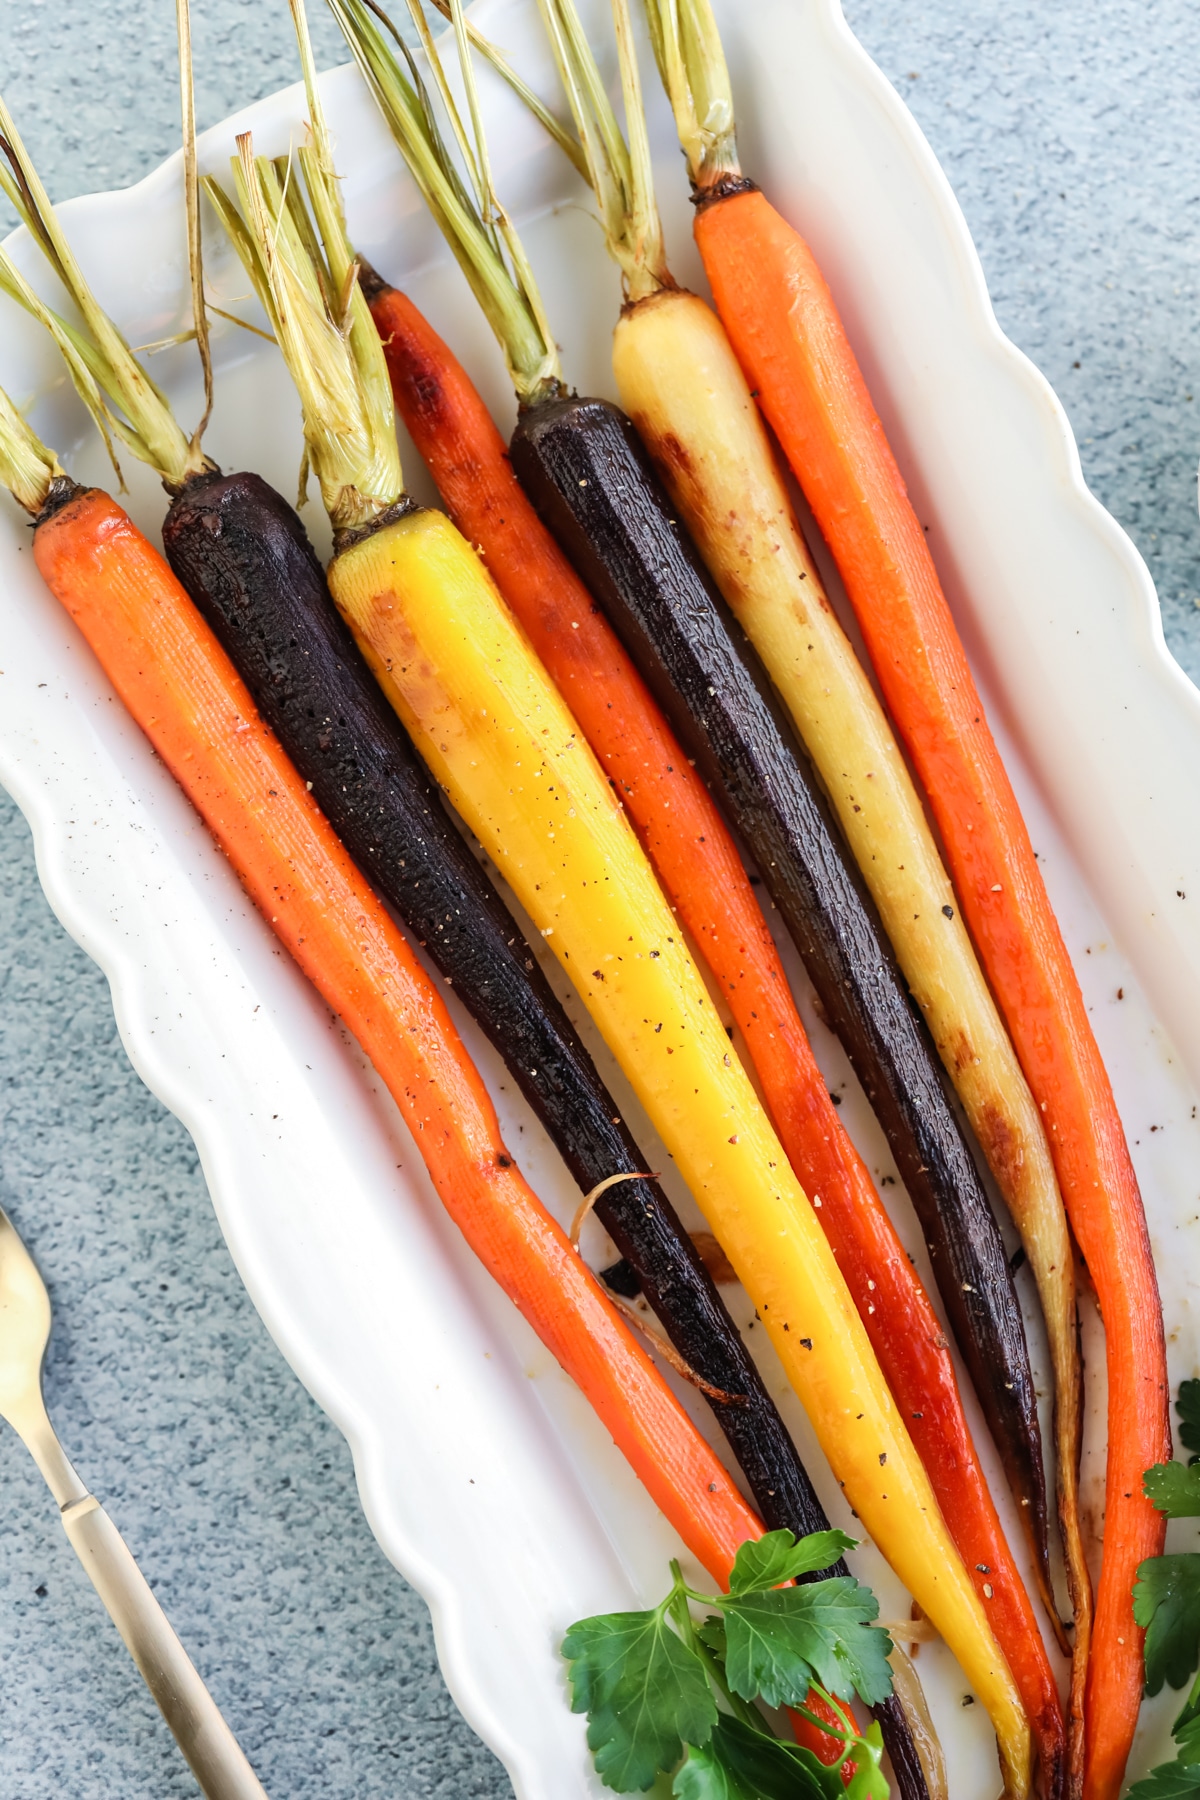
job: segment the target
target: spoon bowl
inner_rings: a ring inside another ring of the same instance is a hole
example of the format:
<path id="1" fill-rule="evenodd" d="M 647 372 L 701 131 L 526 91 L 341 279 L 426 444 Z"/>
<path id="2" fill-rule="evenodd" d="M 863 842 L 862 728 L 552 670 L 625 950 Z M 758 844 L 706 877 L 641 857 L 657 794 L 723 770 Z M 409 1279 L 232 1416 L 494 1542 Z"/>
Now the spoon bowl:
<path id="1" fill-rule="evenodd" d="M 16 1415 L 23 1415 L 31 1399 L 41 1402 L 40 1376 L 43 1359 L 51 1328 L 51 1307 L 47 1289 L 29 1253 L 5 1212 L 0 1208 L 0 1415 L 21 1432 Z"/>

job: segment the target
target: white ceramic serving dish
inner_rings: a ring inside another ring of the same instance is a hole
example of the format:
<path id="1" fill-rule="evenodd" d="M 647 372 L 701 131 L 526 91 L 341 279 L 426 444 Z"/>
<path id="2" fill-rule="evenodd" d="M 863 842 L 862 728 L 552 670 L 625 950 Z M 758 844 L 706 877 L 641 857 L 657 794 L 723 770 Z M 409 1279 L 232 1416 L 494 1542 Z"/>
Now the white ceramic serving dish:
<path id="1" fill-rule="evenodd" d="M 33 823 L 42 882 L 59 918 L 109 975 L 124 1043 L 144 1079 L 193 1131 L 229 1248 L 264 1319 L 297 1373 L 350 1439 L 366 1514 L 385 1551 L 431 1603 L 445 1677 L 465 1715 L 506 1764 L 521 1800 L 564 1800 L 597 1792 L 555 1647 L 573 1618 L 657 1599 L 675 1542 L 579 1397 L 447 1225 L 397 1113 L 357 1051 L 287 961 L 34 571 L 24 521 L 0 505 L 0 776 Z M 744 162 L 810 239 L 831 282 L 932 544 L 1028 817 L 1122 1106 L 1145 1195 L 1167 1314 L 1173 1382 L 1198 1371 L 1190 1262 L 1200 1151 L 1200 697 L 1166 652 L 1153 585 L 1134 547 L 1085 489 L 1067 420 L 1044 379 L 998 330 L 962 215 L 915 121 L 848 31 L 835 0 L 723 0 L 719 7 L 738 91 Z M 500 358 L 353 71 L 324 79 L 353 233 L 362 251 L 433 316 L 504 420 L 513 412 Z M 498 182 L 525 234 L 579 389 L 611 394 L 607 347 L 619 290 L 573 178 L 503 91 L 484 83 Z M 167 338 L 187 315 L 179 159 L 130 190 L 71 202 L 62 215 L 86 270 L 135 345 Z M 255 467 L 290 494 L 299 458 L 298 409 L 274 349 L 227 326 L 217 331 L 217 402 L 208 445 L 225 467 Z M 0 377 L 79 476 L 105 481 L 105 464 L 44 340 L 5 305 Z M 993 1800 L 997 1774 L 986 1722 L 945 1651 L 929 1646 L 919 1664 L 951 1762 L 955 1800 Z M 459 1020 L 500 1104 L 508 1137 L 540 1192 L 565 1220 L 577 1199 L 557 1158 L 470 1022 Z M 206 134 L 203 167 L 224 174 L 237 130 L 277 153 L 301 135 L 304 97 L 292 88 Z M 647 70 L 660 190 L 677 275 L 698 284 L 684 184 L 668 116 Z M 871 1166 L 888 1173 L 886 1150 L 796 973 L 820 1057 Z M 479 0 L 479 21 L 549 81 L 527 0 Z M 1091 1319 L 1087 1501 L 1100 1528 L 1103 1354 Z M 768 1368 L 835 1523 L 850 1521 L 777 1366 Z M 165 351 L 154 367 L 188 422 L 199 409 L 193 352 Z M 246 283 L 213 232 L 209 282 L 221 301 L 241 306 Z M 869 1545 L 855 1564 L 881 1591 L 884 1618 L 907 1616 L 907 1600 Z M 127 458 L 133 515 L 154 538 L 165 501 Z M 1147 1710 L 1132 1767 L 1164 1753 L 1171 1695 Z M 888 1187 L 905 1240 L 927 1266 L 905 1196 Z M 25 239 L 13 251 L 40 284 L 46 279 Z M 414 488 L 430 492 L 409 450 Z"/>

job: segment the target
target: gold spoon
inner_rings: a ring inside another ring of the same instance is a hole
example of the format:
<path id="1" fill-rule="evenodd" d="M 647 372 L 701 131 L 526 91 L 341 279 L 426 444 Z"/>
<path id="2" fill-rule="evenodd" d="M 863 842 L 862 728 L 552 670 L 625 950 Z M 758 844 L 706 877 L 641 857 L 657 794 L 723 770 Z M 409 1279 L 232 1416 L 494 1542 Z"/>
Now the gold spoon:
<path id="1" fill-rule="evenodd" d="M 41 1389 L 42 1362 L 52 1323 L 49 1295 L 32 1259 L 4 1211 L 0 1207 L 0 1412 L 26 1445 L 58 1503 L 67 1536 L 118 1629 L 208 1800 L 267 1800 L 266 1794 L 230 1729 L 171 1626 L 115 1526 L 72 1467 L 50 1423 Z"/>

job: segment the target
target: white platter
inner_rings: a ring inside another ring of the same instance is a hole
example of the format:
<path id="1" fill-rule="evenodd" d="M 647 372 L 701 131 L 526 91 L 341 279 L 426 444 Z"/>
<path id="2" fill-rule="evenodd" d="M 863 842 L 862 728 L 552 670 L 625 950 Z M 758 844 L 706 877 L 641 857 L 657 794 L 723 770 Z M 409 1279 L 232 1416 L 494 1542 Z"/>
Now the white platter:
<path id="1" fill-rule="evenodd" d="M 351 1441 L 364 1508 L 383 1549 L 431 1603 L 445 1677 L 468 1719 L 505 1762 L 521 1800 L 563 1800 L 598 1792 L 554 1647 L 574 1617 L 656 1599 L 675 1542 L 579 1398 L 449 1228 L 390 1100 L 274 942 L 34 571 L 23 520 L 0 506 L 0 777 L 31 820 L 45 892 L 65 926 L 108 973 L 124 1043 L 143 1078 L 194 1134 L 226 1240 L 257 1307 L 294 1369 Z M 1191 1260 L 1200 1208 L 1200 696 L 1166 653 L 1153 585 L 1133 545 L 1085 490 L 1067 421 L 1046 382 L 998 331 L 961 213 L 914 120 L 848 31 L 834 0 L 719 4 L 737 88 L 745 165 L 810 239 L 830 279 L 924 522 L 1024 805 L 1109 1064 L 1142 1179 L 1165 1303 L 1174 1383 L 1199 1371 Z M 499 356 L 353 72 L 324 78 L 352 231 L 362 251 L 419 302 L 464 359 L 503 421 L 513 412 Z M 572 178 L 503 92 L 486 88 L 498 184 L 525 231 L 573 382 L 609 394 L 608 343 L 619 290 Z M 175 158 L 133 189 L 71 202 L 62 215 L 86 270 L 135 345 L 168 337 L 187 314 L 179 162 Z M 300 452 L 297 406 L 274 350 L 227 327 L 217 333 L 218 389 L 209 449 L 227 468 L 255 467 L 290 495 Z M 0 378 L 81 478 L 108 478 L 45 342 L 6 305 L 0 347 Z M 997 1774 L 982 1709 L 963 1707 L 963 1680 L 945 1652 L 930 1646 L 919 1664 L 951 1761 L 955 1800 L 992 1800 Z M 576 1200 L 560 1164 L 477 1032 L 459 1019 L 501 1105 L 507 1135 L 541 1194 L 565 1219 Z M 238 130 L 277 153 L 301 134 L 303 96 L 289 89 L 214 129 L 201 142 L 204 168 L 223 175 Z M 676 274 L 698 285 L 682 171 L 664 105 L 648 79 L 659 184 Z M 797 974 L 819 1056 L 869 1163 L 888 1173 L 887 1153 Z M 480 23 L 544 74 L 527 0 L 479 0 Z M 1086 1494 L 1099 1529 L 1104 1379 L 1092 1320 Z M 199 409 L 193 355 L 167 351 L 154 367 L 187 422 Z M 1165 1753 L 1172 1695 L 1145 1712 L 1131 1773 Z M 835 1523 L 849 1522 L 802 1417 L 781 1397 Z M 145 473 L 128 467 L 133 515 L 155 539 L 165 502 Z M 907 1601 L 869 1545 L 855 1559 L 894 1618 Z M 210 286 L 226 302 L 244 293 L 244 280 L 211 234 Z M 905 1196 L 889 1186 L 901 1232 L 928 1272 Z M 40 285 L 45 276 L 19 235 L 13 251 Z M 413 487 L 430 493 L 410 450 Z"/>

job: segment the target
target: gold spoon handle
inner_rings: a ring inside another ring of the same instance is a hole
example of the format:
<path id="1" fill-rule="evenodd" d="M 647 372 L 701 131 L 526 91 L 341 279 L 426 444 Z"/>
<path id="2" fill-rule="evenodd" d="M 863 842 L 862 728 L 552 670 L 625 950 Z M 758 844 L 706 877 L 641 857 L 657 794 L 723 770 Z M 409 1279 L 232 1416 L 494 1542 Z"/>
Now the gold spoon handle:
<path id="1" fill-rule="evenodd" d="M 95 1497 L 89 1495 L 65 1507 L 61 1516 L 68 1538 L 105 1605 L 208 1800 L 267 1800 L 265 1792 L 216 1704 L 175 1633 L 118 1530 Z"/>

